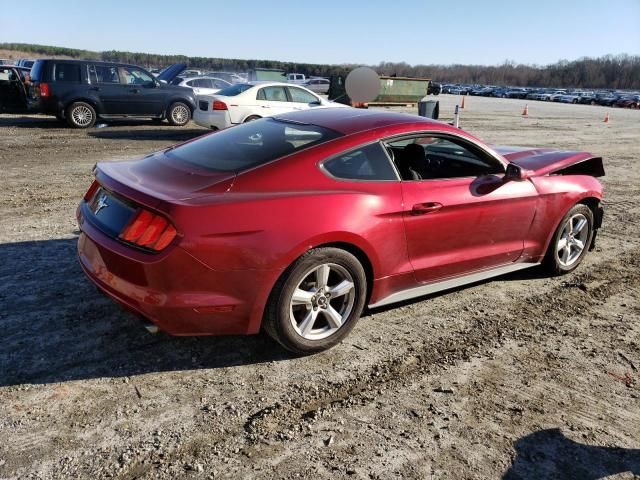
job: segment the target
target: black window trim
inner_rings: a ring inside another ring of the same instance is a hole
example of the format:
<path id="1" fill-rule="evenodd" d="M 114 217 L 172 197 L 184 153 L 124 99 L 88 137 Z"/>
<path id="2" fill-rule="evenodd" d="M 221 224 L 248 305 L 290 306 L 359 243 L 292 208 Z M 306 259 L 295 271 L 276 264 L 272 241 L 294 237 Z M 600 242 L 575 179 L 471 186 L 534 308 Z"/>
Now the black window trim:
<path id="1" fill-rule="evenodd" d="M 502 172 L 494 175 L 504 175 L 508 164 L 494 151 L 484 146 L 477 142 L 459 135 L 453 134 L 448 132 L 436 131 L 421 131 L 395 135 L 380 140 L 395 169 L 398 170 L 395 161 L 391 158 L 386 144 L 393 141 L 414 138 L 418 138 L 426 136 L 433 136 L 453 141 L 457 140 L 463 145 L 468 144 L 489 158 L 499 163 L 503 170 Z M 407 180 L 400 178 L 402 182 L 424 182 L 456 180 L 478 178 L 478 176 L 469 175 L 462 177 L 451 177 L 415 180 Z"/>
<path id="2" fill-rule="evenodd" d="M 347 182 L 398 182 L 402 181 L 400 174 L 394 162 L 391 158 L 382 140 L 378 139 L 361 144 L 355 147 L 344 150 L 319 161 L 317 165 L 320 170 L 327 176 L 333 180 Z M 396 176 L 396 179 L 361 179 L 337 177 L 332 174 L 326 167 L 324 164 L 332 160 L 349 154 L 354 151 L 367 147 L 376 143 L 380 146 L 391 166 Z"/>

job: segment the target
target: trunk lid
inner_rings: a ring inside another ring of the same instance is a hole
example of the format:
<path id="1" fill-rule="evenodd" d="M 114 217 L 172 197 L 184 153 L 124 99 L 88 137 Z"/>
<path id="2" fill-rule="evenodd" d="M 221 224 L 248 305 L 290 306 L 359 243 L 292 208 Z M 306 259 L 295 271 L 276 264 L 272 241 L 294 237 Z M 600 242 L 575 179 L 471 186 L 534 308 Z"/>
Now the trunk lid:
<path id="1" fill-rule="evenodd" d="M 546 175 L 589 160 L 598 160 L 601 167 L 601 159 L 597 159 L 594 155 L 587 152 L 571 151 L 566 151 L 549 148 L 539 148 L 508 146 L 494 146 L 493 149 L 504 157 L 508 161 L 515 164 L 528 171 L 531 175 L 538 176 Z"/>
<path id="2" fill-rule="evenodd" d="M 161 202 L 178 203 L 209 195 L 226 192 L 231 186 L 236 176 L 234 172 L 219 172 L 200 169 L 196 166 L 186 165 L 168 159 L 164 152 L 158 152 L 142 159 L 118 162 L 103 162 L 98 164 L 96 168 L 96 178 L 100 184 L 123 195 L 155 209 Z"/>

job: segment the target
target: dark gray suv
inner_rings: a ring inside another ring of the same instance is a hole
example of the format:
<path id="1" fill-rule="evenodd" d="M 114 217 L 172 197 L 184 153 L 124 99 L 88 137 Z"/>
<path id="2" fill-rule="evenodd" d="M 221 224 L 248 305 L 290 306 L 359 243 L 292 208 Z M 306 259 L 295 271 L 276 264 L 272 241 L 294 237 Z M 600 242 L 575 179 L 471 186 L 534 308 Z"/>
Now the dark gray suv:
<path id="1" fill-rule="evenodd" d="M 35 61 L 31 71 L 31 82 L 29 86 L 29 99 L 30 109 L 42 113 L 54 115 L 61 120 L 65 120 L 72 128 L 87 128 L 93 126 L 97 118 L 103 119 L 129 117 L 152 118 L 161 121 L 165 118 L 172 125 L 185 125 L 189 122 L 196 104 L 193 91 L 172 85 L 168 83 L 186 68 L 186 64 L 177 64 L 169 67 L 156 77 L 144 69 L 133 65 L 92 61 L 44 59 Z"/>

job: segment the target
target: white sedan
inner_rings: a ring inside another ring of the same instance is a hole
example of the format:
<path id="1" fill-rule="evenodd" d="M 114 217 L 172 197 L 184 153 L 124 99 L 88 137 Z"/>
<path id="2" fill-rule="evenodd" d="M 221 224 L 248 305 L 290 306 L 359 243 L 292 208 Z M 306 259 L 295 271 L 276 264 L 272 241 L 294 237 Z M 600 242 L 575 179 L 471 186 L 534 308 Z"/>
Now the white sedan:
<path id="1" fill-rule="evenodd" d="M 285 83 L 277 82 L 271 83 L 258 82 L 254 83 L 236 84 L 219 91 L 216 95 L 201 95 L 197 97 L 197 107 L 193 115 L 193 121 L 201 126 L 217 130 L 264 117 L 268 117 L 291 111 L 322 107 L 337 108 L 343 108 L 348 106 L 341 104 L 327 101 L 305 88 Z"/>
<path id="2" fill-rule="evenodd" d="M 219 78 L 207 76 L 195 77 L 187 78 L 178 83 L 179 86 L 187 87 L 191 88 L 196 95 L 211 94 L 217 93 L 218 91 L 231 85 L 231 83 Z"/>

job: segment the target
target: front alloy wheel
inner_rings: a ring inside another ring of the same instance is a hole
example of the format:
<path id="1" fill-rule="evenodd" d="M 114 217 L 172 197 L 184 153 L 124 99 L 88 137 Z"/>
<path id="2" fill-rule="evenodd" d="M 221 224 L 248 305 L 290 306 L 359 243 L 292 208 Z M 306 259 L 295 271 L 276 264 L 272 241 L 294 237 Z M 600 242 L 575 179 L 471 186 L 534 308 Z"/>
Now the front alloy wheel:
<path id="1" fill-rule="evenodd" d="M 559 263 L 565 267 L 569 267 L 578 260 L 584 251 L 589 234 L 588 221 L 584 214 L 579 213 L 570 217 L 565 223 L 560 237 L 556 245 L 557 254 Z"/>
<path id="2" fill-rule="evenodd" d="M 187 124 L 191 118 L 191 111 L 187 105 L 181 102 L 176 102 L 170 106 L 167 116 L 169 123 L 174 126 L 183 126 Z"/>
<path id="3" fill-rule="evenodd" d="M 354 327 L 364 307 L 367 289 L 366 284 L 366 276 L 362 265 L 354 255 L 342 249 L 328 247 L 313 249 L 304 254 L 286 270 L 276 284 L 268 301 L 263 326 L 266 332 L 288 350 L 301 354 L 308 354 L 328 349 L 340 342 Z"/>
<path id="4" fill-rule="evenodd" d="M 562 274 L 567 273 L 575 269 L 581 262 L 589 248 L 593 237 L 594 216 L 592 211 L 587 205 L 581 204 L 576 204 L 569 211 L 561 221 L 554 235 L 546 255 L 544 262 L 550 272 L 554 274 Z"/>

